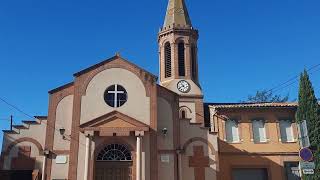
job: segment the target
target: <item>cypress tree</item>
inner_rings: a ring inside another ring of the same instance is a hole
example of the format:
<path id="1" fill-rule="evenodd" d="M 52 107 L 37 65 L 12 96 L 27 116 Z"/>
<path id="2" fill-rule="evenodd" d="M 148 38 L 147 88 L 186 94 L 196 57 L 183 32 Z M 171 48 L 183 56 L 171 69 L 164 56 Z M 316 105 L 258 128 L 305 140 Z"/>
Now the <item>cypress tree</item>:
<path id="1" fill-rule="evenodd" d="M 308 75 L 307 71 L 305 70 L 301 75 L 300 79 L 299 96 L 298 109 L 296 115 L 296 119 L 299 124 L 302 120 L 306 120 L 310 142 L 311 147 L 316 147 L 314 155 L 314 161 L 316 165 L 315 174 L 313 175 L 304 175 L 303 179 L 308 180 L 320 180 L 320 110 L 317 98 L 316 98 L 313 87 Z"/>

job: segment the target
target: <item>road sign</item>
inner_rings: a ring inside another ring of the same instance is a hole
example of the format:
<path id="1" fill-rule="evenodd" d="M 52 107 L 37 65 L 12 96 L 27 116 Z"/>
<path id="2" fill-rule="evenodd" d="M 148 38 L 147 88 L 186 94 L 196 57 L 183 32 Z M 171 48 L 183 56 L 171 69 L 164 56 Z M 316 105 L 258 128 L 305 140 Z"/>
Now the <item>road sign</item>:
<path id="1" fill-rule="evenodd" d="M 303 169 L 303 174 L 310 175 L 314 174 L 314 170 L 312 169 Z"/>
<path id="2" fill-rule="evenodd" d="M 313 162 L 302 162 L 301 160 L 300 165 L 301 169 L 307 169 L 305 170 L 311 169 L 315 169 L 315 163 Z"/>
<path id="3" fill-rule="evenodd" d="M 300 158 L 304 161 L 308 161 L 306 162 L 313 160 L 313 155 L 312 151 L 308 148 L 302 148 L 299 153 Z"/>

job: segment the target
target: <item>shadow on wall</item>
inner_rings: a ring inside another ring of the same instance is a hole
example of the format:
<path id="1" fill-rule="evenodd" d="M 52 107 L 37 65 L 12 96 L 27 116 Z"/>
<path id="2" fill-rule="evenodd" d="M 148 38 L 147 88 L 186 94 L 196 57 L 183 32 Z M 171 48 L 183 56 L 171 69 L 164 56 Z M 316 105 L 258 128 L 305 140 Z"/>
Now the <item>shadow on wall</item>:
<path id="1" fill-rule="evenodd" d="M 292 171 L 291 167 L 285 168 L 285 164 L 280 164 L 282 159 L 280 155 L 274 154 L 262 154 L 252 153 L 245 151 L 236 148 L 230 144 L 219 139 L 219 148 L 224 147 L 228 151 L 224 150 L 223 152 L 219 151 L 220 173 L 219 171 L 218 179 L 229 180 L 300 180 L 299 174 L 298 170 L 297 172 Z M 287 162 L 290 163 L 297 163 L 295 162 Z"/>
<path id="2" fill-rule="evenodd" d="M 188 119 L 180 119 L 185 122 L 181 123 L 183 133 L 183 139 L 189 139 L 183 144 L 182 151 L 182 165 L 181 169 L 182 173 L 181 172 L 182 179 L 193 179 L 197 180 L 204 179 L 212 180 L 217 179 L 218 159 L 218 153 L 216 149 L 213 145 L 214 141 L 210 141 L 215 136 L 209 137 L 207 128 L 202 128 L 200 124 L 190 123 Z M 177 166 L 180 167 L 180 165 Z"/>
<path id="3" fill-rule="evenodd" d="M 25 138 L 15 139 L 11 137 L 8 135 L 4 135 L 3 144 L 2 150 L 0 158 L 0 169 L 3 170 L 16 170 L 14 171 L 21 170 L 31 170 L 40 169 L 41 166 L 42 168 L 42 162 L 37 160 L 37 158 L 42 153 L 42 149 L 41 145 L 37 141 L 30 138 Z M 31 157 L 32 152 L 35 152 L 36 156 L 36 157 Z"/>

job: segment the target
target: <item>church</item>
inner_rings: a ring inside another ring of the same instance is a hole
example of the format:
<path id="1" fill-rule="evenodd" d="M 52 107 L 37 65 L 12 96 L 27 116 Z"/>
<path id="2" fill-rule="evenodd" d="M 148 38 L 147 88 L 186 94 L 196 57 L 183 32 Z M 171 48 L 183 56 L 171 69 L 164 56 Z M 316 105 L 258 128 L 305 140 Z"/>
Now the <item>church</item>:
<path id="1" fill-rule="evenodd" d="M 0 179 L 67 180 L 217 180 L 221 179 L 232 180 L 277 180 L 286 179 L 291 180 L 300 179 L 298 167 L 299 158 L 298 154 L 299 148 L 297 128 L 294 122 L 297 103 L 205 103 L 198 75 L 198 54 L 197 43 L 200 34 L 192 25 L 184 0 L 169 0 L 165 21 L 158 35 L 160 73 L 158 77 L 117 54 L 115 56 L 73 74 L 74 81 L 49 91 L 48 116 L 35 116 L 33 120 L 22 121 L 23 125 L 14 125 L 12 130 L 5 130 L 0 161 Z"/>

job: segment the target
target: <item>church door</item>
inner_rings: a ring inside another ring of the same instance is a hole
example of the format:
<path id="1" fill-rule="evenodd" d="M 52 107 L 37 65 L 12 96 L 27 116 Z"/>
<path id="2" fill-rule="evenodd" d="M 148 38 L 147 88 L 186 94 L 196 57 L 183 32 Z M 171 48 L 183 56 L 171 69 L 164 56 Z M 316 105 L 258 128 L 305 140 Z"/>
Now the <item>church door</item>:
<path id="1" fill-rule="evenodd" d="M 109 144 L 102 149 L 97 156 L 96 160 L 95 169 L 95 180 L 132 180 L 132 163 L 133 165 L 132 159 L 131 150 L 130 152 L 126 145 L 118 144 Z"/>

